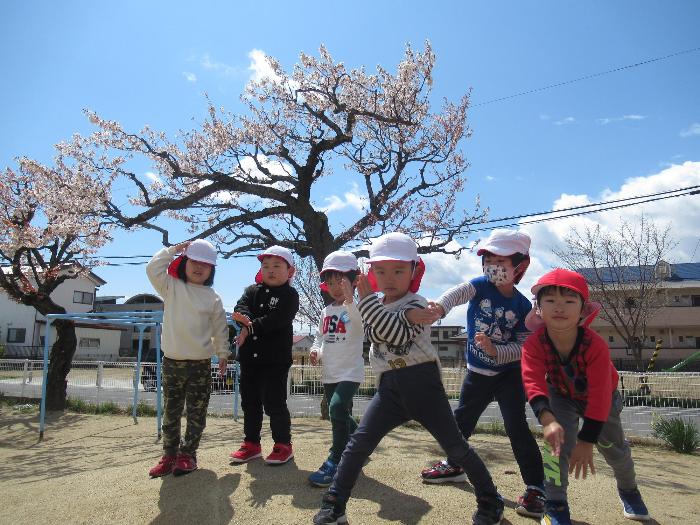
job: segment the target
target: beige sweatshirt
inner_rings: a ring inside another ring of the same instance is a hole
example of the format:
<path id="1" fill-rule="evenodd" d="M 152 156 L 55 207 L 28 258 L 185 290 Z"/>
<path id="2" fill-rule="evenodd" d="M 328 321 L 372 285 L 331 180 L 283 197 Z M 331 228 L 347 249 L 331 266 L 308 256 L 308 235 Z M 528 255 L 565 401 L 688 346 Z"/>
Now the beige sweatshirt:
<path id="1" fill-rule="evenodd" d="M 174 247 L 158 251 L 149 262 L 146 269 L 147 275 L 153 286 L 164 300 L 164 308 L 161 347 L 165 356 L 177 360 L 209 359 L 215 354 L 220 358 L 229 357 L 228 330 L 224 308 L 220 297 L 211 287 L 189 283 L 168 275 L 167 270 L 175 255 Z"/>

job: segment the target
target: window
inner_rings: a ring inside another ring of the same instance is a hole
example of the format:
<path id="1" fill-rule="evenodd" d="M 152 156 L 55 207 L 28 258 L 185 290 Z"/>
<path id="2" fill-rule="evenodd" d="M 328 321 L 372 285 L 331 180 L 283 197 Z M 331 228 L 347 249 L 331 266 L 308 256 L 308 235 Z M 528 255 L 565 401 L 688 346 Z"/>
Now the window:
<path id="1" fill-rule="evenodd" d="M 441 346 L 443 345 L 439 346 L 439 351 L 442 352 L 449 350 L 447 346 Z"/>
<path id="2" fill-rule="evenodd" d="M 677 302 L 676 303 L 680 301 L 680 297 L 676 295 L 677 296 L 673 296 L 673 302 Z"/>
<path id="3" fill-rule="evenodd" d="M 93 293 L 90 292 L 74 291 L 73 303 L 82 304 L 87 304 L 91 305 L 93 302 Z"/>
<path id="4" fill-rule="evenodd" d="M 452 335 L 453 337 L 458 335 L 458 330 L 452 330 Z"/>
<path id="5" fill-rule="evenodd" d="M 629 348 L 627 348 L 626 351 L 626 355 L 634 355 L 633 350 Z"/>
<path id="6" fill-rule="evenodd" d="M 439 336 L 438 330 L 431 330 L 431 337 L 435 338 Z"/>
<path id="7" fill-rule="evenodd" d="M 610 335 L 608 337 L 608 342 L 614 342 L 614 336 Z"/>
<path id="8" fill-rule="evenodd" d="M 444 330 L 443 333 L 443 338 L 448 339 L 450 338 L 450 332 L 448 330 Z"/>
<path id="9" fill-rule="evenodd" d="M 684 336 L 678 336 L 678 342 L 683 343 L 684 341 Z"/>
<path id="10" fill-rule="evenodd" d="M 649 339 L 650 339 L 651 342 L 655 342 L 656 341 L 656 337 L 654 335 L 650 335 Z"/>
<path id="11" fill-rule="evenodd" d="M 79 345 L 80 348 L 82 348 L 99 349 L 100 345 L 100 339 L 98 338 L 80 338 Z"/>
<path id="12" fill-rule="evenodd" d="M 26 328 L 8 328 L 7 333 L 7 343 L 24 343 L 26 335 Z"/>

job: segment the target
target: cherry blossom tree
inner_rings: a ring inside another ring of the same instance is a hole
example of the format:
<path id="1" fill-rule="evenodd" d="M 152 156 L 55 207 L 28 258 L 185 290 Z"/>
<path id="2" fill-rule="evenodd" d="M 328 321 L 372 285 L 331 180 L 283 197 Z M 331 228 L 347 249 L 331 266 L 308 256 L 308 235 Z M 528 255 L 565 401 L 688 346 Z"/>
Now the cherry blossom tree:
<path id="1" fill-rule="evenodd" d="M 456 198 L 463 189 L 467 163 L 460 150 L 461 143 L 471 134 L 467 124 L 468 92 L 457 102 L 444 101 L 439 112 L 431 112 L 431 94 L 435 56 L 428 42 L 423 52 L 415 52 L 409 45 L 394 75 L 378 65 L 375 74 L 368 74 L 364 68 L 350 69 L 334 60 L 322 45 L 317 58 L 303 53 L 290 74 L 273 57 L 266 57 L 272 74 L 248 85 L 242 99 L 248 110 L 239 116 L 209 104 L 208 117 L 199 128 L 182 133 L 175 141 L 147 127 L 135 134 L 89 110 L 86 114 L 98 130 L 86 136 L 77 135 L 63 148 L 64 162 L 69 157 L 99 180 L 117 179 L 128 184 L 131 205 L 127 209 L 112 201 L 106 203 L 106 216 L 114 223 L 126 228 L 148 228 L 160 232 L 164 245 L 172 245 L 166 219 L 185 221 L 192 237 L 212 237 L 226 257 L 250 254 L 276 243 L 288 247 L 302 257 L 311 257 L 318 269 L 327 253 L 397 229 L 422 238 L 421 252 L 450 252 L 450 241 L 468 233 L 470 225 L 483 220 L 484 214 L 477 199 L 471 212 L 456 210 Z M 319 181 L 328 178 L 356 182 L 362 190 L 360 217 L 347 224 L 331 224 L 328 211 L 319 204 Z M 145 161 L 154 167 L 150 179 L 133 167 Z"/>
<path id="2" fill-rule="evenodd" d="M 92 257 L 100 247 L 110 240 L 109 225 L 105 225 L 99 213 L 100 203 L 109 201 L 108 186 L 101 184 L 75 166 L 70 166 L 60 163 L 51 169 L 27 158 L 20 158 L 17 170 L 6 168 L 0 178 L 0 289 L 16 302 L 35 308 L 41 314 L 66 313 L 65 309 L 54 301 L 50 294 L 62 283 L 88 272 L 94 261 Z M 47 409 L 60 411 L 66 407 L 66 380 L 76 348 L 76 336 L 74 322 L 56 319 L 53 324 L 58 335 L 51 349 L 47 385 Z"/>

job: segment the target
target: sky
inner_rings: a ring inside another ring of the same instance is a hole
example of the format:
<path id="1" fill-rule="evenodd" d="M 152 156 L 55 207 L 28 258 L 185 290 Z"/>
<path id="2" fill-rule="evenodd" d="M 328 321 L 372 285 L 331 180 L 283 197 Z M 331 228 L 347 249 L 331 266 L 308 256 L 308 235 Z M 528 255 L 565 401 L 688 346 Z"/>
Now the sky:
<path id="1" fill-rule="evenodd" d="M 236 113 L 243 110 L 239 97 L 248 82 L 266 71 L 265 54 L 275 57 L 290 71 L 302 51 L 315 56 L 323 43 L 337 62 L 371 71 L 379 64 L 394 72 L 408 43 L 420 50 L 428 39 L 437 57 L 432 96 L 436 110 L 444 98 L 455 101 L 471 89 L 472 106 L 467 115 L 473 134 L 462 149 L 470 164 L 460 206 L 470 210 L 477 196 L 495 218 L 644 194 L 700 184 L 700 50 L 548 89 L 540 88 L 700 47 L 700 4 L 693 1 L 609 1 L 473 2 L 356 1 L 329 8 L 330 2 L 123 1 L 119 2 L 10 0 L 0 3 L 0 64 L 5 79 L 0 84 L 0 166 L 14 166 L 16 156 L 28 156 L 50 164 L 55 143 L 93 130 L 82 111 L 87 108 L 136 132 L 146 124 L 173 137 L 179 130 L 196 128 L 206 116 L 206 94 L 214 104 Z M 522 226 L 532 237 L 532 264 L 519 288 L 525 293 L 543 271 L 562 263 L 551 253 L 571 228 L 594 224 L 613 229 L 623 220 L 636 221 L 642 212 L 670 230 L 678 244 L 669 256 L 670 262 L 700 262 L 700 198 L 697 194 L 580 218 Z M 467 252 L 457 261 L 451 256 L 429 256 L 421 293 L 430 298 L 481 273 L 479 259 Z M 315 194 L 316 206 L 329 208 L 331 225 L 360 215 L 362 199 L 351 178 L 338 173 L 322 184 Z M 255 259 L 221 262 L 214 285 L 230 310 L 257 270 Z M 127 296 L 151 290 L 143 266 L 101 267 L 94 271 L 107 281 L 98 294 Z M 152 254 L 161 247 L 159 236 L 145 230 L 116 234 L 114 242 L 101 251 L 102 256 Z M 465 308 L 460 306 L 443 321 L 447 324 L 464 324 Z M 489 234 L 479 231 L 461 242 L 470 245 Z M 185 240 L 186 232 L 174 230 L 172 239 Z M 532 90 L 536 92 L 493 102 L 500 98 Z"/>

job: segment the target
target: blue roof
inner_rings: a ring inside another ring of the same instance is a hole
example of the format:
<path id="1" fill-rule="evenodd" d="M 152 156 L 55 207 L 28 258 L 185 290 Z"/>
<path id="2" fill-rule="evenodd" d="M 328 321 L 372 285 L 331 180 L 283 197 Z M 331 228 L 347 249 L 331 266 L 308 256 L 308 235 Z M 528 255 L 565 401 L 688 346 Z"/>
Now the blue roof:
<path id="1" fill-rule="evenodd" d="M 641 280 L 649 280 L 654 272 L 654 266 L 647 265 L 640 267 L 635 267 L 629 266 L 616 269 L 610 268 L 601 268 L 599 271 L 602 276 L 602 282 L 614 282 L 618 281 L 627 282 L 638 282 Z M 700 280 L 700 263 L 680 263 L 678 264 L 670 264 L 670 276 L 662 280 L 666 281 Z M 590 283 L 596 282 L 598 280 L 593 268 L 583 268 L 578 270 Z"/>

